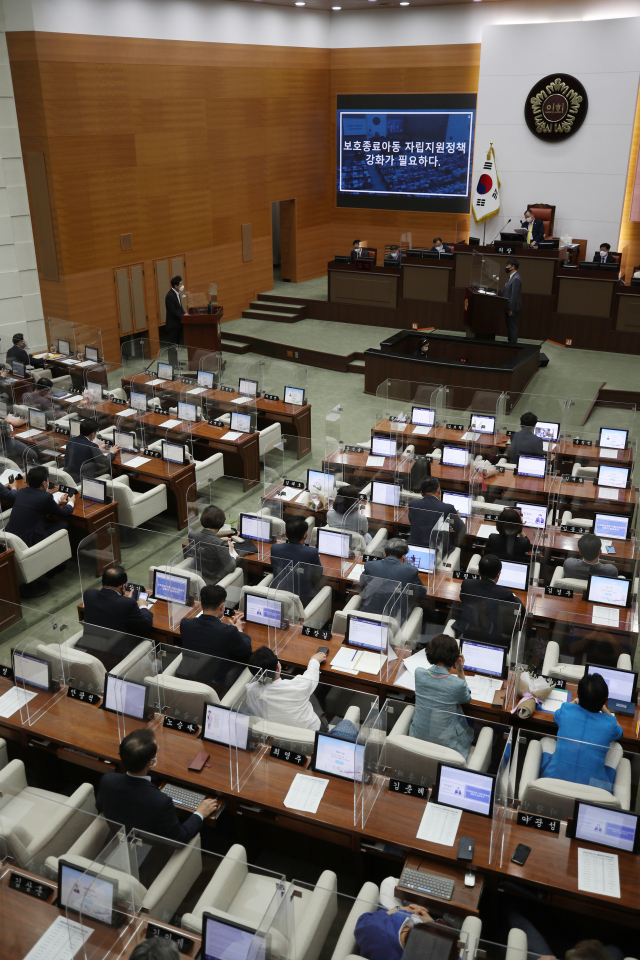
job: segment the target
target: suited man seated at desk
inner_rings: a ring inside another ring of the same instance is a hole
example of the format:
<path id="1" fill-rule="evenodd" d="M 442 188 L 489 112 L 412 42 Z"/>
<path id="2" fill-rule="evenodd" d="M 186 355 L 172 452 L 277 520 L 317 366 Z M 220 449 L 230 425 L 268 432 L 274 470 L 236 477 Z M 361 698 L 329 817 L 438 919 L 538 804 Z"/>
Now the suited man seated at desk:
<path id="1" fill-rule="evenodd" d="M 596 252 L 593 257 L 593 262 L 598 263 L 613 263 L 617 262 L 615 257 L 610 254 L 611 245 L 606 242 L 600 244 L 599 251 Z"/>
<path id="2" fill-rule="evenodd" d="M 0 420 L 0 455 L 4 456 L 15 463 L 20 469 L 24 469 L 25 463 L 35 465 L 38 463 L 38 457 L 35 449 L 29 446 L 22 441 L 13 436 L 13 424 L 7 420 Z"/>
<path id="3" fill-rule="evenodd" d="M 28 366 L 40 368 L 45 368 L 45 361 L 42 359 L 36 359 L 27 352 L 27 344 L 23 333 L 15 333 L 12 338 L 12 347 L 7 351 L 6 358 L 7 362 L 14 360 Z"/>
<path id="4" fill-rule="evenodd" d="M 442 238 L 436 237 L 433 241 L 433 245 L 430 252 L 445 253 L 451 253 L 452 251 L 451 247 L 443 243 Z"/>
<path id="5" fill-rule="evenodd" d="M 301 516 L 292 516 L 286 522 L 287 542 L 274 544 L 271 549 L 271 563 L 274 575 L 271 587 L 297 592 L 303 605 L 306 606 L 315 596 L 315 585 L 321 576 L 322 564 L 319 550 L 305 544 L 308 533 L 308 528 L 305 518 Z M 290 560 L 295 568 L 297 564 L 302 563 L 317 568 L 313 570 L 307 569 L 297 576 L 297 582 L 293 583 L 286 573 Z"/>
<path id="6" fill-rule="evenodd" d="M 405 561 L 410 548 L 402 538 L 392 538 L 386 542 L 384 559 L 366 562 L 360 580 L 362 591 L 362 604 L 360 609 L 364 612 L 379 614 L 384 613 L 396 587 L 404 588 L 407 584 L 411 584 L 411 593 L 414 601 L 418 600 L 426 595 L 426 588 L 421 582 L 418 569 Z M 388 589 L 385 589 L 385 584 L 379 581 L 388 581 Z"/>
<path id="7" fill-rule="evenodd" d="M 80 422 L 80 435 L 76 437 L 69 437 L 66 444 L 65 455 L 65 470 L 79 483 L 82 478 L 95 479 L 105 472 L 110 473 L 110 464 L 120 449 L 117 445 L 112 446 L 107 454 L 105 442 L 95 440 L 99 425 L 95 420 L 85 419 Z"/>
<path id="8" fill-rule="evenodd" d="M 371 259 L 369 252 L 367 249 L 360 246 L 361 242 L 360 240 L 353 240 L 352 250 L 350 256 L 352 262 L 362 259 Z"/>
<path id="9" fill-rule="evenodd" d="M 102 776 L 97 792 L 96 807 L 108 821 L 125 825 L 126 832 L 135 829 L 187 844 L 202 828 L 204 818 L 211 816 L 219 808 L 220 802 L 217 798 L 207 798 L 200 803 L 193 814 L 180 824 L 174 804 L 170 797 L 162 792 L 151 782 L 150 771 L 156 764 L 157 745 L 153 730 L 140 728 L 133 731 L 122 740 L 119 751 L 121 763 L 126 773 L 108 773 Z"/>
<path id="10" fill-rule="evenodd" d="M 243 624 L 243 612 L 237 611 L 231 618 L 231 623 L 222 623 L 227 595 L 226 589 L 216 585 L 207 585 L 201 589 L 200 596 L 202 615 L 196 618 L 183 618 L 180 622 L 180 636 L 183 649 L 203 653 L 210 656 L 246 664 L 251 654 L 251 638 L 239 629 Z"/>
<path id="11" fill-rule="evenodd" d="M 216 505 L 208 505 L 202 512 L 200 519 L 202 529 L 190 534 L 190 539 L 194 544 L 199 573 L 208 584 L 215 585 L 222 579 L 234 571 L 236 567 L 236 560 L 230 553 L 230 539 L 219 537 L 219 530 L 224 526 L 226 519 L 224 511 Z"/>
<path id="12" fill-rule="evenodd" d="M 440 483 L 436 477 L 426 477 L 421 484 L 422 499 L 412 499 L 409 505 L 409 513 L 410 531 L 409 540 L 413 545 L 429 547 L 433 529 L 440 516 L 448 519 L 453 530 L 454 540 L 457 545 L 465 537 L 465 523 L 452 505 L 442 502 Z"/>
<path id="13" fill-rule="evenodd" d="M 511 636 L 518 609 L 523 616 L 526 609 L 521 601 L 509 588 L 498 585 L 503 563 L 498 557 L 490 554 L 482 557 L 479 563 L 480 579 L 464 580 L 461 585 L 460 594 L 461 608 L 454 626 L 456 630 L 468 635 L 483 635 L 487 637 L 500 637 L 507 638 Z"/>
<path id="14" fill-rule="evenodd" d="M 532 412 L 524 412 L 520 418 L 520 423 L 521 429 L 511 437 L 510 445 L 507 450 L 509 462 L 517 464 L 519 455 L 536 456 L 541 457 L 545 455 L 543 438 L 536 435 L 534 431 L 538 421 L 537 415 Z"/>
<path id="15" fill-rule="evenodd" d="M 563 577 L 586 580 L 593 575 L 602 577 L 617 578 L 618 571 L 614 564 L 601 562 L 600 557 L 602 549 L 602 540 L 594 534 L 584 534 L 578 541 L 578 549 L 580 557 L 570 557 L 565 560 L 563 567 Z"/>
<path id="16" fill-rule="evenodd" d="M 394 245 L 390 245 L 389 252 L 385 254 L 385 260 L 395 260 L 400 263 L 402 259 L 402 252 L 400 248 L 397 244 L 392 244 Z"/>
<path id="17" fill-rule="evenodd" d="M 134 600 L 133 590 L 126 591 L 127 575 L 122 566 L 113 564 L 106 567 L 102 575 L 102 588 L 86 590 L 83 597 L 84 607 L 84 622 L 98 626 L 139 636 L 147 636 L 153 624 L 153 613 L 144 599 Z"/>
<path id="18" fill-rule="evenodd" d="M 48 469 L 44 466 L 31 467 L 27 475 L 27 485 L 18 491 L 14 501 L 11 514 L 6 529 L 21 538 L 29 548 L 57 532 L 68 528 L 67 518 L 73 511 L 75 503 L 74 497 L 69 498 L 67 494 L 62 495 L 57 504 L 52 492 L 57 492 L 57 487 L 49 488 L 49 480 Z M 49 576 L 64 569 L 64 563 L 50 572 Z"/>
<path id="19" fill-rule="evenodd" d="M 539 242 L 545 239 L 544 225 L 542 220 L 535 218 L 533 211 L 528 207 L 524 215 L 525 219 L 522 223 L 522 227 L 527 231 L 523 238 L 531 247 L 536 248 Z"/>
<path id="20" fill-rule="evenodd" d="M 496 524 L 497 533 L 489 535 L 484 552 L 486 554 L 492 554 L 503 560 L 523 560 L 531 549 L 531 543 L 528 537 L 522 535 L 523 526 L 521 517 L 518 511 L 514 509 L 505 509 Z"/>
<path id="21" fill-rule="evenodd" d="M 454 749 L 466 759 L 470 751 L 473 735 L 461 706 L 471 701 L 471 692 L 464 674 L 464 658 L 460 653 L 457 640 L 445 634 L 440 634 L 430 639 L 426 649 L 426 654 L 430 667 L 415 669 L 415 710 L 409 732 L 410 736 Z"/>
<path id="22" fill-rule="evenodd" d="M 265 671 L 262 677 L 249 683 L 246 689 L 245 712 L 251 715 L 261 717 L 269 721 L 311 730 L 319 730 L 322 725 L 322 707 L 313 695 L 318 685 L 320 676 L 320 666 L 326 659 L 325 653 L 316 653 L 310 659 L 306 671 L 293 677 L 285 679 L 281 677 L 281 666 L 275 653 L 269 647 L 261 646 L 250 656 L 249 665 L 255 675 Z"/>

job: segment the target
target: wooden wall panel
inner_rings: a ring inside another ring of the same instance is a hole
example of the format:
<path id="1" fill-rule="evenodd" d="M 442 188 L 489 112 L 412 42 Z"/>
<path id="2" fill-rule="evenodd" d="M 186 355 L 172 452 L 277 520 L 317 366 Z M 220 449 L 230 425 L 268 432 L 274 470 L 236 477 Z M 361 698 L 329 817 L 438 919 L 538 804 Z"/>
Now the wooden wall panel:
<path id="1" fill-rule="evenodd" d="M 626 273 L 626 283 L 630 279 L 634 266 L 640 265 L 640 222 L 630 222 L 629 217 L 631 208 L 636 170 L 640 148 L 640 95 L 639 95 L 636 108 L 628 172 L 618 245 L 617 249 L 623 253 L 621 265 L 623 273 Z"/>

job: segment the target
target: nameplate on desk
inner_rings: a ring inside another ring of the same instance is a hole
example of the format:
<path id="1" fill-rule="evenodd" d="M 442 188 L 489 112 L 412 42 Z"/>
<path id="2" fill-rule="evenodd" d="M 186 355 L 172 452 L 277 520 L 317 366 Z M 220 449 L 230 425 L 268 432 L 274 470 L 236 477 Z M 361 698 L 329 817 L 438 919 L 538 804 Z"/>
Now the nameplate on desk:
<path id="1" fill-rule="evenodd" d="M 494 521 L 496 522 L 500 520 L 500 514 L 485 514 L 483 519 L 487 521 Z"/>
<path id="2" fill-rule="evenodd" d="M 562 475 L 562 482 L 569 483 L 584 484 L 584 477 L 576 477 L 569 475 Z"/>
<path id="3" fill-rule="evenodd" d="M 464 425 L 462 424 L 450 423 L 446 423 L 446 429 L 454 430 L 458 430 L 461 431 L 466 429 Z"/>
<path id="4" fill-rule="evenodd" d="M 178 719 L 170 716 L 165 716 L 163 720 L 163 727 L 180 731 L 181 732 L 185 732 L 192 735 L 196 735 L 199 731 L 199 727 L 197 724 Z"/>
<path id="5" fill-rule="evenodd" d="M 219 420 L 210 420 L 208 421 L 209 425 L 221 428 L 225 427 L 225 425 L 223 421 Z"/>
<path id="6" fill-rule="evenodd" d="M 345 453 L 346 452 L 360 453 L 364 453 L 364 448 L 360 446 L 348 445 L 344 445 L 343 449 Z"/>
<path id="7" fill-rule="evenodd" d="M 560 820 L 524 812 L 517 812 L 517 824 L 535 829 L 554 833 L 559 835 Z"/>
<path id="8" fill-rule="evenodd" d="M 234 615 L 237 611 L 237 607 L 231 606 L 226 606 L 225 604 L 224 612 L 224 616 L 229 617 L 233 617 Z"/>
<path id="9" fill-rule="evenodd" d="M 279 759 L 295 764 L 299 766 L 304 766 L 308 760 L 308 756 L 280 747 L 274 745 L 271 747 L 270 756 Z"/>
<path id="10" fill-rule="evenodd" d="M 579 526 L 560 524 L 560 532 L 577 533 L 581 533 L 581 534 L 590 532 L 590 528 Z"/>
<path id="11" fill-rule="evenodd" d="M 466 571 L 460 570 L 453 570 L 453 579 L 460 580 L 467 580 L 480 579 L 480 575 L 475 573 L 471 573 Z"/>
<path id="12" fill-rule="evenodd" d="M 405 795 L 415 796 L 423 800 L 427 799 L 429 794 L 429 787 L 424 785 L 418 785 L 414 783 L 407 782 L 397 779 L 390 778 L 388 787 L 389 791 Z"/>
<path id="13" fill-rule="evenodd" d="M 364 554 L 362 558 L 363 562 L 367 562 L 376 561 L 381 559 L 379 556 Z"/>
<path id="14" fill-rule="evenodd" d="M 53 888 L 44 884 L 39 881 L 12 872 L 10 877 L 9 888 L 22 892 L 41 900 L 47 900 L 55 890 Z"/>
<path id="15" fill-rule="evenodd" d="M 187 954 L 191 951 L 194 941 L 188 938 L 184 935 L 176 931 L 169 930 L 150 921 L 147 924 L 145 940 L 157 937 L 161 939 L 171 940 L 177 945 L 178 949 L 181 954 Z"/>
<path id="16" fill-rule="evenodd" d="M 545 586 L 545 595 L 550 596 L 555 596 L 567 598 L 573 598 L 574 592 L 572 589 L 555 587 L 551 586 Z"/>
<path id="17" fill-rule="evenodd" d="M 284 479 L 283 484 L 286 488 L 287 487 L 304 490 L 305 486 L 305 483 L 301 481 L 297 481 Z"/>
<path id="18" fill-rule="evenodd" d="M 13 671 L 11 667 L 6 665 L 0 665 L 0 676 L 6 679 L 13 680 L 14 676 Z"/>
<path id="19" fill-rule="evenodd" d="M 574 438 L 573 441 L 574 445 L 579 445 L 590 446 L 594 445 L 592 440 L 586 440 L 578 438 Z"/>
<path id="20" fill-rule="evenodd" d="M 278 395 L 274 395 L 265 393 L 263 396 L 263 399 L 271 401 L 278 402 L 280 401 L 280 397 Z"/>
<path id="21" fill-rule="evenodd" d="M 91 692 L 70 686 L 68 688 L 67 697 L 93 705 L 99 702 L 102 697 L 96 693 Z"/>
<path id="22" fill-rule="evenodd" d="M 324 640 L 324 641 L 331 640 L 332 634 L 330 629 L 313 628 L 309 626 L 303 626 L 302 631 L 302 635 L 312 637 L 315 639 Z"/>
<path id="23" fill-rule="evenodd" d="M 371 262 L 368 260 L 356 260 L 356 268 L 360 270 L 371 270 Z"/>
<path id="24" fill-rule="evenodd" d="M 404 417 L 390 416 L 389 417 L 388 419 L 390 423 L 405 423 L 406 425 L 406 418 Z"/>
<path id="25" fill-rule="evenodd" d="M 219 388 L 222 391 L 231 393 L 236 392 L 234 387 L 221 385 Z"/>
<path id="26" fill-rule="evenodd" d="M 507 437 L 511 437 L 515 435 L 515 431 L 513 430 L 507 430 L 506 429 L 505 434 Z"/>

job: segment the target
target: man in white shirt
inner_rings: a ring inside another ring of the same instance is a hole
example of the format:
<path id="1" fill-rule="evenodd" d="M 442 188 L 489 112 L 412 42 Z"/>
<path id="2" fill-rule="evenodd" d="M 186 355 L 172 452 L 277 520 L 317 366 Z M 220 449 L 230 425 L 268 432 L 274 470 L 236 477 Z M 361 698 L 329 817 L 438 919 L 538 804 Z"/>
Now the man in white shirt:
<path id="1" fill-rule="evenodd" d="M 288 679 L 281 678 L 281 666 L 275 653 L 266 646 L 261 646 L 249 658 L 249 666 L 255 674 L 262 672 L 261 678 L 250 682 L 246 689 L 246 711 L 250 714 L 270 721 L 311 730 L 320 730 L 321 722 L 317 701 L 315 710 L 311 700 L 319 681 L 320 664 L 326 660 L 325 653 L 317 653 L 312 656 L 304 673 Z"/>

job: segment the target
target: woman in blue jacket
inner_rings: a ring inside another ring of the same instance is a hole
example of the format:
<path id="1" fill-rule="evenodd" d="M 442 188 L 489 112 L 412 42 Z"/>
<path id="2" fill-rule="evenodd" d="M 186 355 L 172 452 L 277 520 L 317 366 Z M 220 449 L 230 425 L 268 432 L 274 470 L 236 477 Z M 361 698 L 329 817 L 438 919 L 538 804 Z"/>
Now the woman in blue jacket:
<path id="1" fill-rule="evenodd" d="M 415 711 L 409 732 L 411 736 L 450 748 L 460 753 L 466 760 L 470 751 L 473 735 L 461 706 L 471 701 L 471 692 L 464 675 L 464 658 L 460 653 L 456 639 L 445 634 L 439 634 L 430 640 L 426 649 L 426 655 L 430 665 L 428 669 L 418 668 L 415 672 Z"/>

